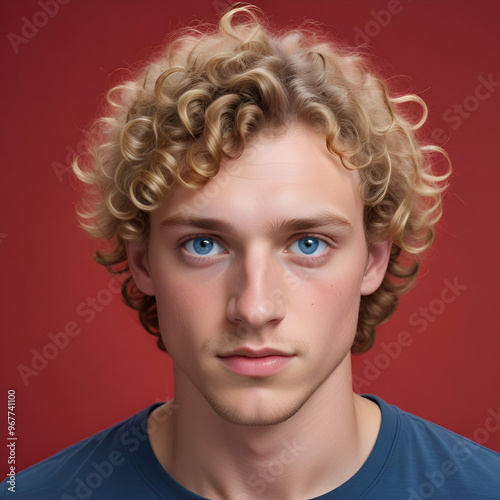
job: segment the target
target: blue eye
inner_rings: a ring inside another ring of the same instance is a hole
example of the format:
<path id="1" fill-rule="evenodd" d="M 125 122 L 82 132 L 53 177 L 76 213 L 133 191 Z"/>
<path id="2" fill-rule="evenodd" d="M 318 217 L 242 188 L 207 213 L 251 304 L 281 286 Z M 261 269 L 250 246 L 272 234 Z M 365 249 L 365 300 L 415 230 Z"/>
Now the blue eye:
<path id="1" fill-rule="evenodd" d="M 299 254 L 311 256 L 318 255 L 324 252 L 327 247 L 327 243 L 317 238 L 308 236 L 299 239 L 292 244 L 289 248 L 290 251 L 294 253 Z"/>
<path id="2" fill-rule="evenodd" d="M 227 250 L 225 248 L 214 240 L 210 238 L 206 237 L 200 237 L 189 240 L 183 244 L 183 248 L 189 253 L 198 256 L 207 256 L 220 254 L 225 252 Z"/>

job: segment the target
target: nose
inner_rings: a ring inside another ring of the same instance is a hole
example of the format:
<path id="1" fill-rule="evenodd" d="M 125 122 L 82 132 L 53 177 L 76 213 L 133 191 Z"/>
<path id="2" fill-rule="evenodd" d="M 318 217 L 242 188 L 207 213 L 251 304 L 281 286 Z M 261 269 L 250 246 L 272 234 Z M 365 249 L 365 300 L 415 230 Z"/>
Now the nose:
<path id="1" fill-rule="evenodd" d="M 270 324 L 277 324 L 284 319 L 286 310 L 285 304 L 286 288 L 285 271 L 279 263 L 270 256 L 266 256 L 262 251 L 247 256 L 235 267 L 227 306 L 227 319 L 239 326 L 253 330 L 258 330 Z"/>

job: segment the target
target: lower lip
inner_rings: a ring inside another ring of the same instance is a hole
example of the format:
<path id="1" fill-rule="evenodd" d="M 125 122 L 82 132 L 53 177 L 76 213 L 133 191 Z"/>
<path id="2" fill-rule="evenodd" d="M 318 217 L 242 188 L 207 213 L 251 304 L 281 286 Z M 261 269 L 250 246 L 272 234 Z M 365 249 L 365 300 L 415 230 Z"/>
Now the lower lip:
<path id="1" fill-rule="evenodd" d="M 285 356 L 275 355 L 263 357 L 249 357 L 234 355 L 235 356 L 220 357 L 221 362 L 228 368 L 235 373 L 245 376 L 258 377 L 264 377 L 271 376 L 277 373 L 292 360 L 295 356 Z"/>

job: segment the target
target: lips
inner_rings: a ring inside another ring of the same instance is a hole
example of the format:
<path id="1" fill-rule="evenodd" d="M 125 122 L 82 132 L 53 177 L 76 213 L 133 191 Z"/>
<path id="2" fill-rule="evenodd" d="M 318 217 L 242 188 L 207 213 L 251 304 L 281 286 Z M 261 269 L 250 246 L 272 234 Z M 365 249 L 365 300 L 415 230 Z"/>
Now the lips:
<path id="1" fill-rule="evenodd" d="M 280 350 L 272 348 L 262 348 L 258 349 L 246 348 L 240 348 L 218 356 L 222 364 L 228 369 L 234 373 L 244 376 L 257 377 L 268 377 L 278 373 L 295 358 L 295 354 L 290 354 Z"/>
<path id="2" fill-rule="evenodd" d="M 293 355 L 285 351 L 273 348 L 266 347 L 264 348 L 259 348 L 243 347 L 228 352 L 224 354 L 220 354 L 219 357 L 237 356 L 241 356 L 248 357 L 252 358 L 272 356 L 289 356 Z"/>

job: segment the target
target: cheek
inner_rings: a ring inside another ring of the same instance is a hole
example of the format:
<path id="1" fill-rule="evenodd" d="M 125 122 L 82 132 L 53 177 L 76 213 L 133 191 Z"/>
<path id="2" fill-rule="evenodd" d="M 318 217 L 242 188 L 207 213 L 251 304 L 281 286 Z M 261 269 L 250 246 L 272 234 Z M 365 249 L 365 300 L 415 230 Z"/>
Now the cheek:
<path id="1" fill-rule="evenodd" d="M 295 302 L 296 306 L 302 309 L 309 304 L 309 321 L 316 326 L 318 332 L 323 332 L 325 340 L 334 336 L 337 340 L 341 337 L 353 337 L 356 331 L 359 310 L 361 277 L 349 272 L 344 273 L 336 273 L 335 277 L 327 280 L 311 283 L 304 287 L 304 293 L 300 294 Z"/>
<path id="2" fill-rule="evenodd" d="M 155 284 L 157 309 L 161 334 L 168 352 L 173 353 L 181 346 L 193 346 L 203 339 L 205 335 L 216 335 L 220 327 L 221 315 L 220 292 L 215 291 L 213 286 L 209 287 L 195 279 L 193 283 L 184 276 L 177 276 L 173 273 L 168 273 L 168 278 L 162 277 L 159 284 Z"/>

